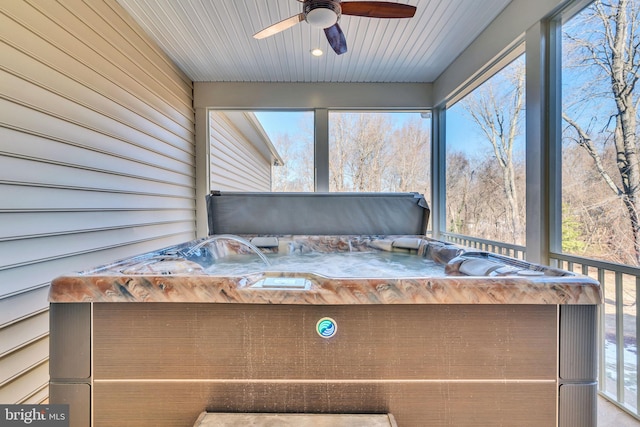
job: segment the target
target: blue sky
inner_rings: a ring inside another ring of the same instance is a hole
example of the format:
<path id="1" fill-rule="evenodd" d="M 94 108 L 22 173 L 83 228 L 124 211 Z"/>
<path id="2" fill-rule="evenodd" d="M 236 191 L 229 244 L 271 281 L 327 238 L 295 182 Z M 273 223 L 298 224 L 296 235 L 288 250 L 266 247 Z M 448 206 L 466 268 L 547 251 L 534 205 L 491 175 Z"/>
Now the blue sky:
<path id="1" fill-rule="evenodd" d="M 274 144 L 277 143 L 277 136 L 283 134 L 288 134 L 292 136 L 308 131 L 313 128 L 313 111 L 280 111 L 274 112 L 256 111 L 255 114 L 261 123 L 267 134 Z M 450 150 L 467 152 L 471 154 L 484 151 L 489 149 L 488 143 L 484 141 L 481 135 L 473 128 L 468 119 L 461 114 L 450 114 L 447 118 L 447 126 L 448 146 Z M 397 118 L 397 124 L 400 125 L 418 112 L 407 114 L 397 114 L 393 116 Z"/>
<path id="2" fill-rule="evenodd" d="M 311 129 L 313 129 L 313 111 L 289 111 L 267 112 L 260 111 L 254 113 L 262 125 L 270 139 L 275 143 L 278 135 L 287 133 L 290 135 L 294 135 L 301 132 L 304 125 L 303 122 L 307 120 Z"/>

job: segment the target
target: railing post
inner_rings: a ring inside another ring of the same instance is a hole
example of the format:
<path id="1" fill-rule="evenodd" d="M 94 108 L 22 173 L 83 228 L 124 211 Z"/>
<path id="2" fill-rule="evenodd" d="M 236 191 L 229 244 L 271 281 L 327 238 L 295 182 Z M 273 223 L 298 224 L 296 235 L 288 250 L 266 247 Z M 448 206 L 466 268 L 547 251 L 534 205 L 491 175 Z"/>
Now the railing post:
<path id="1" fill-rule="evenodd" d="M 606 354 L 605 350 L 606 330 L 606 318 L 605 305 L 601 304 L 599 307 L 599 317 L 598 321 L 599 325 L 599 376 L 598 381 L 599 387 L 599 391 L 604 392 L 606 391 Z M 598 268 L 598 280 L 601 285 L 601 290 L 602 294 L 605 294 L 605 270 L 601 268 Z"/>
<path id="2" fill-rule="evenodd" d="M 625 369 L 624 364 L 624 309 L 622 273 L 616 271 L 615 276 L 615 307 L 616 313 L 615 317 L 616 321 L 615 327 L 616 333 L 616 395 L 616 400 L 623 405 L 625 401 L 624 376 Z"/>
<path id="3" fill-rule="evenodd" d="M 640 295 L 640 276 L 636 276 L 635 285 L 635 292 L 636 314 L 635 319 L 636 341 L 636 361 L 635 359 L 636 367 L 636 408 L 640 408 L 640 390 L 638 390 L 638 385 L 640 385 L 640 351 L 637 350 L 637 339 L 640 329 L 640 317 L 637 312 L 638 302 Z"/>

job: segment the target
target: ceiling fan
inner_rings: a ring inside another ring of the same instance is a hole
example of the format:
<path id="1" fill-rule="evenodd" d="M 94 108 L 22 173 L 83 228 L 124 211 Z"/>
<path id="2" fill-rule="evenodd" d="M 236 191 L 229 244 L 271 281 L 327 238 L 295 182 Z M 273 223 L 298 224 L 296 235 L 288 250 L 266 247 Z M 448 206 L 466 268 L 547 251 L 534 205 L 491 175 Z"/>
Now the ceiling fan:
<path id="1" fill-rule="evenodd" d="M 338 0 L 297 0 L 303 4 L 303 12 L 265 28 L 254 35 L 254 39 L 262 39 L 280 32 L 304 21 L 315 27 L 323 28 L 328 41 L 335 52 L 339 55 L 347 51 L 346 39 L 338 23 L 342 15 L 348 15 L 375 18 L 410 18 L 414 16 L 417 7 L 405 4 L 380 1 L 348 1 L 342 2 Z"/>

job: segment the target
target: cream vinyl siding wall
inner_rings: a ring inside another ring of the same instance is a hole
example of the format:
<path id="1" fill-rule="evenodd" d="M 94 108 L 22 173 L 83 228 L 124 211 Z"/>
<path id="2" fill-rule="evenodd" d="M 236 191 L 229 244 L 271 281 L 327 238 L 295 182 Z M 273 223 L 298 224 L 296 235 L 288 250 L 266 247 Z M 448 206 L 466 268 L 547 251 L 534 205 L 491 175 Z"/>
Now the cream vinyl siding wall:
<path id="1" fill-rule="evenodd" d="M 211 111 L 209 115 L 210 151 L 210 189 L 225 191 L 271 191 L 271 163 L 261 153 L 242 133 L 223 112 Z"/>
<path id="2" fill-rule="evenodd" d="M 115 0 L 31 0 L 0 0 L 0 403 L 38 403 L 48 397 L 48 286 L 51 279 L 59 275 L 195 238 L 195 148 L 192 82 L 157 48 Z"/>

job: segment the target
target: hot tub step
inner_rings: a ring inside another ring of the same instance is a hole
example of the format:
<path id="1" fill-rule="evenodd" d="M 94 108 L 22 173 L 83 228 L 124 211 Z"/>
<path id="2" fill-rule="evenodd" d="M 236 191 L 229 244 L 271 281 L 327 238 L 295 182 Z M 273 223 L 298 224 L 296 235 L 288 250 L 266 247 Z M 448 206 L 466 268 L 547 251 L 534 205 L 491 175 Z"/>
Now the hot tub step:
<path id="1" fill-rule="evenodd" d="M 193 427 L 234 427 L 238 426 L 247 427 L 317 427 L 398 427 L 392 414 L 286 414 L 264 413 L 210 413 L 204 412 L 199 417 Z"/>

